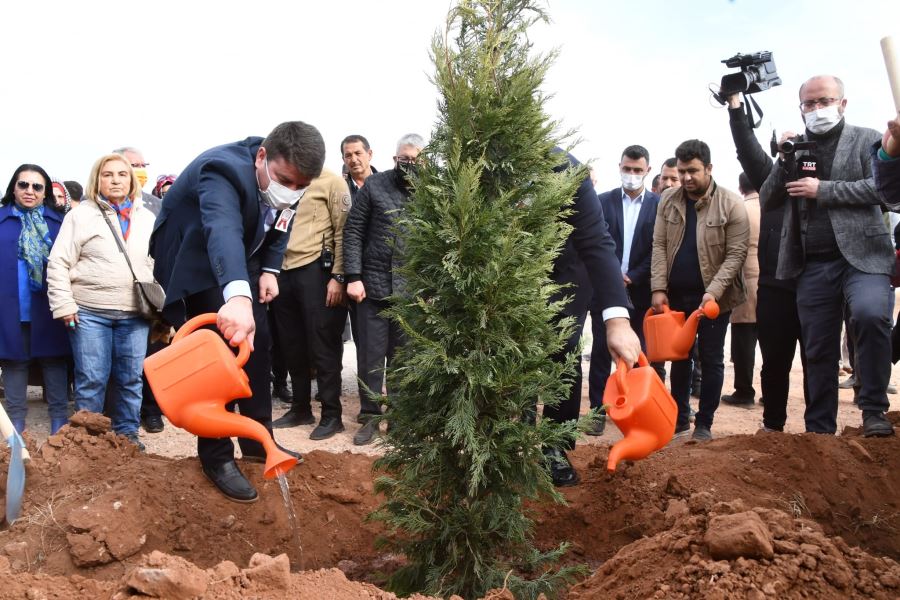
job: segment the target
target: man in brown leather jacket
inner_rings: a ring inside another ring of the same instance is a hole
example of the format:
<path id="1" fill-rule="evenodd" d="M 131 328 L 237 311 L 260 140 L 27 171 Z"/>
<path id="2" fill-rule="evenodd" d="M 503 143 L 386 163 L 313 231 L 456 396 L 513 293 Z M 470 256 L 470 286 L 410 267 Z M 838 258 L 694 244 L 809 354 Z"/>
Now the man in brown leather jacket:
<path id="1" fill-rule="evenodd" d="M 703 319 L 698 329 L 699 355 L 703 373 L 699 407 L 693 437 L 699 440 L 712 439 L 711 429 L 715 411 L 718 407 L 724 375 L 724 342 L 731 309 L 745 300 L 741 271 L 748 251 L 749 235 L 748 215 L 741 196 L 716 184 L 711 175 L 712 167 L 709 146 L 700 140 L 687 140 L 676 149 L 677 168 L 682 186 L 663 192 L 655 222 L 651 271 L 652 306 L 658 313 L 666 303 L 674 310 L 689 313 L 712 299 L 720 304 L 720 314 L 715 320 Z M 686 435 L 689 430 L 691 358 L 671 363 L 671 393 L 679 407 L 675 435 Z"/>

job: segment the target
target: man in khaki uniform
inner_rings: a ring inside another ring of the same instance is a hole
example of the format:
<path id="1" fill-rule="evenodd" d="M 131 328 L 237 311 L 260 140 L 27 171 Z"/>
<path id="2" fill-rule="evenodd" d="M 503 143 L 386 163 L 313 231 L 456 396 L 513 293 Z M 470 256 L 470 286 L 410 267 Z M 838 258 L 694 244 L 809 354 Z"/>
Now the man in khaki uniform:
<path id="1" fill-rule="evenodd" d="M 731 316 L 731 358 L 734 368 L 734 379 L 735 389 L 732 394 L 722 396 L 722 403 L 733 405 L 753 405 L 755 400 L 755 390 L 752 384 L 757 341 L 756 309 L 758 284 L 760 271 L 758 253 L 760 226 L 760 212 L 759 195 L 746 174 L 742 172 L 739 177 L 739 192 L 743 195 L 748 216 L 750 229 L 748 253 L 742 270 L 746 296 L 746 301 L 733 309 Z"/>
<path id="2" fill-rule="evenodd" d="M 719 404 L 724 375 L 724 343 L 730 311 L 745 300 L 741 272 L 748 251 L 749 225 L 743 199 L 737 194 L 718 186 L 711 176 L 712 168 L 709 146 L 700 140 L 687 140 L 676 149 L 677 168 L 682 187 L 666 189 L 661 198 L 654 228 L 651 270 L 652 307 L 658 313 L 666 303 L 675 311 L 691 312 L 711 300 L 718 302 L 721 314 L 715 319 L 702 319 L 698 328 L 698 350 L 703 376 L 693 438 L 699 440 L 709 440 L 715 411 Z M 678 406 L 676 436 L 688 434 L 690 410 L 689 398 L 692 359 L 672 362 L 670 379 L 672 394 Z"/>
<path id="3" fill-rule="evenodd" d="M 280 293 L 272 305 L 280 343 L 293 383 L 293 395 L 291 409 L 273 423 L 273 427 L 280 428 L 312 424 L 310 368 L 315 368 L 322 409 L 320 422 L 310 435 L 313 440 L 327 439 L 344 430 L 341 414 L 342 333 L 346 317 L 343 253 L 343 228 L 351 206 L 351 197 L 347 184 L 339 175 L 324 169 L 321 176 L 312 181 L 299 204 L 295 215 L 287 215 L 285 210 L 273 227 L 287 227 L 292 219 L 293 224 L 281 271 L 278 280 Z"/>

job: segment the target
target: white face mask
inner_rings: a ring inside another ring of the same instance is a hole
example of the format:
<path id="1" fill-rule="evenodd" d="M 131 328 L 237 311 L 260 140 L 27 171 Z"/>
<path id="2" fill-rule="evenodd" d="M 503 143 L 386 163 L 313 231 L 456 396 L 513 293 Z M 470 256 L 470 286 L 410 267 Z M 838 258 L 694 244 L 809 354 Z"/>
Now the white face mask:
<path id="1" fill-rule="evenodd" d="M 639 175 L 626 173 L 621 173 L 621 179 L 624 189 L 631 191 L 637 190 L 641 188 L 643 184 L 644 177 Z"/>
<path id="2" fill-rule="evenodd" d="M 270 182 L 267 190 L 260 190 L 260 195 L 265 203 L 270 207 L 276 210 L 283 210 L 289 208 L 300 201 L 307 188 L 302 188 L 298 190 L 292 190 L 281 184 L 274 179 L 268 169 L 267 157 L 265 160 L 264 158 L 266 171 Z"/>
<path id="3" fill-rule="evenodd" d="M 839 102 L 830 106 L 817 109 L 803 114 L 807 130 L 815 134 L 823 134 L 829 131 L 839 123 L 843 116 L 839 112 Z"/>

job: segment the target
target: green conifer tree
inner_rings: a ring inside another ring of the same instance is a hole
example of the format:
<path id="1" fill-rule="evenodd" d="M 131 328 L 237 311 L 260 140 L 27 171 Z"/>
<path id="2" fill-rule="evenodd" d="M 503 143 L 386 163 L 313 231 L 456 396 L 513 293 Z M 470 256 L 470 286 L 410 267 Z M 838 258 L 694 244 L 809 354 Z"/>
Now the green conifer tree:
<path id="1" fill-rule="evenodd" d="M 388 431 L 375 488 L 387 498 L 372 517 L 386 523 L 389 536 L 380 542 L 404 553 L 410 562 L 393 576 L 390 585 L 398 593 L 424 592 L 473 598 L 505 583 L 521 598 L 552 591 L 573 577 L 578 569 L 550 567 L 565 552 L 565 545 L 542 553 L 532 543 L 533 524 L 522 503 L 528 498 L 562 499 L 552 486 L 542 455 L 543 446 L 562 446 L 577 434 L 574 424 L 531 423 L 535 403 L 556 403 L 566 395 L 574 373 L 551 360 L 571 331 L 572 321 L 559 320 L 560 303 L 549 302 L 559 288 L 548 279 L 552 264 L 570 230 L 560 218 L 585 175 L 584 168 L 555 171 L 566 158 L 553 149 L 560 144 L 556 123 L 547 118 L 540 86 L 555 55 L 532 57 L 527 29 L 547 15 L 533 0 L 462 0 L 449 14 L 445 32 L 435 37 L 432 50 L 440 99 L 438 121 L 410 199 L 399 222 L 406 288 L 394 298 L 391 313 L 407 337 L 389 372 Z"/>

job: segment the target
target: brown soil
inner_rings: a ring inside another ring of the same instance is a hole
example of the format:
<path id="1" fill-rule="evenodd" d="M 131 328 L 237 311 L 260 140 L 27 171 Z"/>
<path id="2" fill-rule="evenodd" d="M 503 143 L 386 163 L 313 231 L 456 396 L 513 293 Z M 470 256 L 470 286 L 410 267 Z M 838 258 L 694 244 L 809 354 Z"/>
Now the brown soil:
<path id="1" fill-rule="evenodd" d="M 732 436 L 701 444 L 690 442 L 665 449 L 643 461 L 621 465 L 615 473 L 605 471 L 608 446 L 582 445 L 571 456 L 582 477 L 581 485 L 563 490 L 569 505 L 532 505 L 538 546 L 551 547 L 566 539 L 573 543 L 568 562 L 589 564 L 594 575 L 569 590 L 570 598 L 900 597 L 900 475 L 900 438 L 866 439 L 849 427 L 838 437 L 803 434 L 766 434 Z M 313 451 L 288 476 L 302 551 L 293 539 L 277 482 L 262 479 L 262 465 L 242 463 L 242 468 L 260 489 L 260 501 L 247 506 L 227 501 L 210 487 L 194 458 L 176 459 L 138 453 L 130 443 L 108 431 L 108 419 L 75 415 L 71 424 L 38 448 L 32 443 L 22 518 L 0 533 L 0 598 L 126 598 L 138 593 L 160 597 L 240 598 L 322 597 L 347 598 L 394 598 L 376 587 L 403 560 L 374 548 L 381 527 L 364 519 L 378 502 L 372 491 L 372 456 Z M 0 454 L 0 473 L 5 472 L 9 453 Z M 895 424 L 900 424 L 900 413 L 890 413 Z M 731 514 L 732 523 L 719 522 Z"/>

